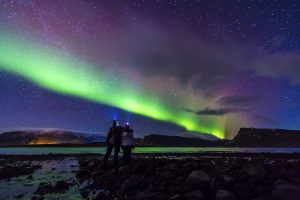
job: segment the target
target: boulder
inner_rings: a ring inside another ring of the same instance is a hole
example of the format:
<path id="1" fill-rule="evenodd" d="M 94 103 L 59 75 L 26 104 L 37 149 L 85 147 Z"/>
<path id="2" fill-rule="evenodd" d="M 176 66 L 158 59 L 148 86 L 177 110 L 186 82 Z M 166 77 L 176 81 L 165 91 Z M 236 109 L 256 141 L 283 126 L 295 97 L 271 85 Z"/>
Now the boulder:
<path id="1" fill-rule="evenodd" d="M 160 175 L 162 178 L 167 179 L 171 178 L 172 176 L 171 172 L 167 170 L 166 170 L 162 172 L 161 171 Z"/>
<path id="2" fill-rule="evenodd" d="M 92 161 L 87 164 L 88 168 L 92 168 L 95 164 L 96 163 Z"/>
<path id="3" fill-rule="evenodd" d="M 235 180 L 233 177 L 226 175 L 221 175 L 219 176 L 215 179 L 215 180 L 211 182 L 211 186 L 213 190 L 218 189 L 230 188 L 233 184 L 234 184 Z"/>
<path id="4" fill-rule="evenodd" d="M 156 192 L 152 193 L 141 193 L 138 195 L 137 196 L 135 199 L 138 200 L 163 200 L 167 199 L 167 198 L 166 194 L 163 194 L 159 192 Z"/>
<path id="5" fill-rule="evenodd" d="M 186 193 L 185 196 L 187 200 L 200 200 L 204 199 L 204 195 L 202 191 L 198 190 L 194 190 L 196 191 L 191 191 Z"/>
<path id="6" fill-rule="evenodd" d="M 185 186 L 190 189 L 205 188 L 208 186 L 211 180 L 211 177 L 203 171 L 199 170 L 195 170 L 190 173 L 185 182 Z"/>
<path id="7" fill-rule="evenodd" d="M 58 181 L 54 187 L 54 189 L 58 190 L 56 191 L 67 190 L 69 187 L 69 185 L 66 181 L 62 180 L 60 181 Z"/>
<path id="8" fill-rule="evenodd" d="M 137 175 L 132 175 L 128 180 L 121 185 L 121 194 L 123 195 L 128 192 L 132 190 L 134 190 L 138 188 L 140 186 L 141 180 Z"/>
<path id="9" fill-rule="evenodd" d="M 179 194 L 174 194 L 176 195 L 172 195 L 169 199 L 170 200 L 178 200 L 182 199 L 181 195 Z"/>
<path id="10" fill-rule="evenodd" d="M 252 166 L 247 168 L 246 167 L 245 172 L 250 176 L 265 177 L 267 173 L 265 169 L 261 166 Z"/>
<path id="11" fill-rule="evenodd" d="M 227 190 L 219 190 L 218 192 L 217 190 L 216 196 L 216 200 L 236 200 L 236 199 L 235 195 L 231 192 Z"/>
<path id="12" fill-rule="evenodd" d="M 119 172 L 122 174 L 126 174 L 130 171 L 130 167 L 126 165 L 124 165 L 119 168 Z"/>
<path id="13" fill-rule="evenodd" d="M 273 189 L 272 194 L 274 200 L 300 200 L 300 187 L 297 185 L 292 184 L 288 183 L 281 183 L 277 184 L 276 184 Z"/>
<path id="14" fill-rule="evenodd" d="M 233 191 L 237 197 L 238 199 L 245 200 L 250 200 L 256 197 L 257 196 L 257 192 L 255 187 L 246 182 L 238 182 L 240 183 L 236 183 L 233 187 Z"/>

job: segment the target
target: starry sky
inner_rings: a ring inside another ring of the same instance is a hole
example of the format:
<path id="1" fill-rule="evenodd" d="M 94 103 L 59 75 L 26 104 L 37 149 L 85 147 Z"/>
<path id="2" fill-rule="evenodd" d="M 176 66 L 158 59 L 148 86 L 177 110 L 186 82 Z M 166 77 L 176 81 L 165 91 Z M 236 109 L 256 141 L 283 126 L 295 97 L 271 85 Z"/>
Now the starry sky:
<path id="1" fill-rule="evenodd" d="M 300 129 L 300 3 L 295 0 L 268 1 L 264 0 L 239 1 L 195 0 L 115 0 L 111 1 L 91 0 L 9 0 L 0 0 L 0 130 L 27 128 L 58 128 L 93 133 L 105 133 L 115 118 L 121 123 L 129 122 L 137 135 L 141 137 L 148 134 L 157 134 L 228 138 L 234 137 L 240 127 Z"/>

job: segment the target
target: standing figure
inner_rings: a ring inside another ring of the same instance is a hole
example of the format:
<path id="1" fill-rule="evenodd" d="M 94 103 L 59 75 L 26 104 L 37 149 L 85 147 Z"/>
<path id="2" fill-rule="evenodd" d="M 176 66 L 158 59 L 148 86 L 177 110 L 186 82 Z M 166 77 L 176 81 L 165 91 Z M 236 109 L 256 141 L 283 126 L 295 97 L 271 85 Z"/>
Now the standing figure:
<path id="1" fill-rule="evenodd" d="M 135 143 L 133 134 L 133 130 L 131 129 L 130 128 L 129 123 L 126 123 L 124 129 L 123 128 L 122 139 L 121 145 L 123 152 L 123 164 L 125 165 L 129 165 L 131 161 L 131 154 L 132 150 L 134 147 Z"/>
<path id="2" fill-rule="evenodd" d="M 113 120 L 113 123 L 111 128 L 109 129 L 106 141 L 107 145 L 106 153 L 103 159 L 104 165 L 105 168 L 109 157 L 110 156 L 113 149 L 114 149 L 114 159 L 113 166 L 116 167 L 117 167 L 118 158 L 118 154 L 120 150 L 121 142 L 121 137 L 123 129 L 123 127 L 119 126 L 116 120 Z"/>

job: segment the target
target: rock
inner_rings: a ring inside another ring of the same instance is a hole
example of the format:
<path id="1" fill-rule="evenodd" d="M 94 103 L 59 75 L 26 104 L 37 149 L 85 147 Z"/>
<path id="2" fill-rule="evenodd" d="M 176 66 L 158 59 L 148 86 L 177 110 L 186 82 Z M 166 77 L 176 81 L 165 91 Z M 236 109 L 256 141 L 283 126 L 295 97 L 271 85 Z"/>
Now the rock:
<path id="1" fill-rule="evenodd" d="M 247 173 L 251 176 L 265 176 L 266 174 L 266 170 L 261 166 L 257 166 L 255 167 L 251 167 L 247 169 L 246 170 Z"/>
<path id="2" fill-rule="evenodd" d="M 238 199 L 245 200 L 249 200 L 254 198 L 258 195 L 257 194 L 256 188 L 245 182 L 246 183 L 242 182 L 235 184 L 233 187 L 233 191 L 237 197 Z"/>
<path id="3" fill-rule="evenodd" d="M 88 167 L 91 168 L 95 165 L 95 162 L 92 161 L 88 163 Z"/>
<path id="4" fill-rule="evenodd" d="M 186 162 L 183 166 L 184 169 L 191 168 L 196 168 L 198 165 L 196 161 L 190 161 Z"/>
<path id="5" fill-rule="evenodd" d="M 123 195 L 127 192 L 131 190 L 134 190 L 140 186 L 141 180 L 137 175 L 132 175 L 128 180 L 121 185 L 121 194 L 123 194 Z"/>
<path id="6" fill-rule="evenodd" d="M 200 200 L 204 199 L 204 197 L 203 192 L 199 190 L 194 190 L 196 191 L 192 191 L 185 194 L 186 198 L 189 200 Z"/>
<path id="7" fill-rule="evenodd" d="M 29 180 L 33 179 L 33 176 L 32 175 L 28 175 L 27 178 L 27 179 L 31 179 Z"/>
<path id="8" fill-rule="evenodd" d="M 151 194 L 143 193 L 140 194 L 134 199 L 139 200 L 163 200 L 167 199 L 167 196 L 166 195 L 159 192 L 154 192 L 156 193 L 149 193 Z"/>
<path id="9" fill-rule="evenodd" d="M 185 182 L 186 187 L 191 189 L 202 188 L 206 188 L 209 184 L 210 180 L 211 182 L 211 177 L 204 172 L 200 170 L 195 170 L 190 173 Z"/>
<path id="10" fill-rule="evenodd" d="M 275 185 L 286 184 L 290 183 L 286 180 L 282 179 L 279 179 L 275 181 L 274 184 Z"/>
<path id="11" fill-rule="evenodd" d="M 227 190 L 219 190 L 216 194 L 216 200 L 236 200 L 236 199 L 235 195 L 231 192 Z"/>
<path id="12" fill-rule="evenodd" d="M 178 170 L 178 166 L 174 163 L 170 163 L 170 164 L 164 166 L 163 169 L 167 170 L 168 171 L 172 171 L 176 172 Z"/>
<path id="13" fill-rule="evenodd" d="M 276 185 L 275 184 L 274 190 L 273 188 L 272 195 L 274 200 L 300 200 L 300 187 L 296 185 L 288 183 L 280 183 Z"/>
<path id="14" fill-rule="evenodd" d="M 181 195 L 179 194 L 177 194 L 172 196 L 168 199 L 171 200 L 177 200 L 182 199 Z"/>
<path id="15" fill-rule="evenodd" d="M 171 172 L 167 170 L 166 170 L 162 172 L 161 171 L 160 175 L 162 178 L 167 179 L 171 178 L 172 176 Z"/>
<path id="16" fill-rule="evenodd" d="M 15 198 L 19 199 L 24 197 L 24 194 L 18 194 L 20 195 L 16 195 Z"/>
<path id="17" fill-rule="evenodd" d="M 119 172 L 122 174 L 125 174 L 129 172 L 130 171 L 130 167 L 126 165 L 124 165 L 119 168 Z"/>
<path id="18" fill-rule="evenodd" d="M 60 190 L 58 191 L 63 190 L 67 190 L 69 187 L 69 185 L 66 181 L 62 180 L 60 181 L 58 181 L 55 186 L 55 189 Z"/>
<path id="19" fill-rule="evenodd" d="M 212 189 L 219 189 L 230 188 L 233 184 L 235 180 L 233 177 L 226 175 L 222 175 L 218 177 L 211 183 Z"/>

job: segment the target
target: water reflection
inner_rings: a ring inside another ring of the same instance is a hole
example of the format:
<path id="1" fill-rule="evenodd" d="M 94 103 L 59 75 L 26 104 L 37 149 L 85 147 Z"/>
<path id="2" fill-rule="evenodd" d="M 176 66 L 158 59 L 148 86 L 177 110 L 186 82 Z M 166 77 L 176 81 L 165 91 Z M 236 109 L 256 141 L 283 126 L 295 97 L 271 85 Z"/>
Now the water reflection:
<path id="1" fill-rule="evenodd" d="M 245 153 L 263 153 L 261 152 L 268 153 L 300 153 L 300 148 L 244 148 L 222 147 L 136 147 L 132 153 L 182 153 L 215 152 L 219 152 L 232 153 L 236 152 Z M 0 155 L 35 155 L 48 154 L 50 153 L 55 154 L 104 154 L 106 149 L 105 147 L 0 147 Z"/>

